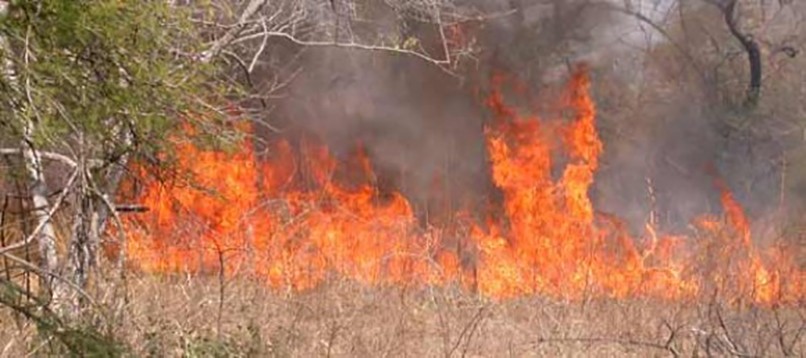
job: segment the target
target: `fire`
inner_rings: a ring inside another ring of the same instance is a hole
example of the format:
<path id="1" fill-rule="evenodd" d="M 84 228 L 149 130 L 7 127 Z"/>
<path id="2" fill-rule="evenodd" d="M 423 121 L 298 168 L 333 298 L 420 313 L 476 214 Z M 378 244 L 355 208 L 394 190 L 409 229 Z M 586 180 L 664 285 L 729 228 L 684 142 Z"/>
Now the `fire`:
<path id="1" fill-rule="evenodd" d="M 470 231 L 444 227 L 421 227 L 407 198 L 399 192 L 381 192 L 377 185 L 370 158 L 359 143 L 348 160 L 337 160 L 323 144 L 309 138 L 296 145 L 280 139 L 271 145 L 271 158 L 259 160 L 246 142 L 234 154 L 204 149 L 182 142 L 175 143 L 180 167 L 190 173 L 191 179 L 171 183 L 148 181 L 139 198 L 152 211 L 137 220 L 129 220 L 127 249 L 135 265 L 146 272 L 216 272 L 260 278 L 274 288 L 307 290 L 334 278 L 345 278 L 369 285 L 458 285 L 496 299 L 537 294 L 575 301 L 592 297 L 682 299 L 717 293 L 735 301 L 769 305 L 803 301 L 803 272 L 782 249 L 762 254 L 752 243 L 749 221 L 725 184 L 718 181 L 725 217 L 704 216 L 697 221 L 698 234 L 691 236 L 658 235 L 652 222 L 647 223 L 645 239 L 630 237 L 618 218 L 596 212 L 589 195 L 604 148 L 596 129 L 596 113 L 587 72 L 581 67 L 568 84 L 561 104 L 574 115 L 550 119 L 521 114 L 505 102 L 502 87 L 509 81 L 503 76 L 496 76 L 486 103 L 494 118 L 485 131 L 492 180 L 503 195 L 499 216 L 476 221 L 466 211 L 456 216 L 470 222 Z"/>
<path id="2" fill-rule="evenodd" d="M 143 270 L 156 272 L 177 271 L 205 272 L 223 269 L 229 274 L 246 273 L 266 278 L 270 286 L 309 289 L 334 274 L 348 277 L 367 284 L 404 283 L 413 280 L 434 284 L 446 280 L 445 272 L 455 272 L 456 259 L 438 251 L 440 239 L 430 232 L 415 233 L 415 217 L 408 202 L 399 192 L 381 197 L 370 181 L 371 173 L 369 160 L 361 148 L 356 149 L 355 166 L 348 169 L 351 174 L 359 172 L 365 182 L 352 188 L 337 184 L 332 178 L 344 163 L 337 163 L 324 146 L 308 143 L 304 145 L 305 163 L 300 163 L 316 185 L 315 191 L 291 185 L 298 167 L 289 143 L 281 140 L 274 146 L 275 160 L 259 163 L 248 146 L 233 155 L 198 149 L 190 145 L 177 145 L 181 167 L 190 170 L 195 186 L 167 186 L 154 183 L 146 188 L 141 198 L 152 210 L 145 222 L 150 230 L 132 225 L 128 245 L 129 253 Z M 263 177 L 263 189 L 259 190 L 258 175 Z"/>
<path id="3" fill-rule="evenodd" d="M 487 132 L 488 148 L 493 168 L 493 180 L 504 193 L 506 222 L 492 222 L 488 230 L 476 228 L 473 238 L 482 251 L 479 285 L 481 291 L 492 296 L 505 297 L 539 293 L 561 298 L 580 299 L 588 295 L 606 295 L 618 297 L 633 295 L 652 295 L 670 298 L 696 294 L 697 285 L 681 277 L 680 272 L 672 267 L 649 267 L 623 231 L 597 223 L 592 204 L 588 196 L 603 148 L 595 127 L 595 108 L 589 93 L 589 80 L 583 69 L 575 74 L 567 90 L 566 106 L 575 110 L 574 118 L 567 122 L 539 120 L 533 117 L 521 117 L 504 103 L 500 91 L 494 91 L 487 102 L 496 115 L 496 124 Z M 567 154 L 566 163 L 559 179 L 552 179 L 553 153 L 559 151 Z M 553 146 L 546 140 L 553 137 L 563 137 L 563 142 Z"/>

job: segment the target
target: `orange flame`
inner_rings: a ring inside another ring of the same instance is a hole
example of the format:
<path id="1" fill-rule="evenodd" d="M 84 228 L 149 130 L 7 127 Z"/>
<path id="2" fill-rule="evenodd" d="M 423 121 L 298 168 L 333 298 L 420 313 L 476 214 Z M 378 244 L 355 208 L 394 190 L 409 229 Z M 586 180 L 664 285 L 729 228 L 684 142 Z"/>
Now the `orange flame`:
<path id="1" fill-rule="evenodd" d="M 505 102 L 501 87 L 508 81 L 503 75 L 493 78 L 493 91 L 485 101 L 495 119 L 485 130 L 492 180 L 503 195 L 502 216 L 471 224 L 471 231 L 419 226 L 408 201 L 400 192 L 378 193 L 369 156 L 359 144 L 350 160 L 338 161 L 325 146 L 309 140 L 300 143 L 298 153 L 288 141 L 274 142 L 269 160 L 257 160 L 250 145 L 245 144 L 234 154 L 203 150 L 185 142 L 175 144 L 180 166 L 192 175 L 191 181 L 172 183 L 150 182 L 140 196 L 141 202 L 152 210 L 139 221 L 130 220 L 127 248 L 136 265 L 147 272 L 207 272 L 221 270 L 228 275 L 246 274 L 265 279 L 273 287 L 300 290 L 312 288 L 333 277 L 343 277 L 369 285 L 439 285 L 458 284 L 491 297 L 500 298 L 537 294 L 572 300 L 594 297 L 653 297 L 663 299 L 681 299 L 714 292 L 731 295 L 733 300 L 768 305 L 803 301 L 803 272 L 783 250 L 770 251 L 766 262 L 752 244 L 749 221 L 725 184 L 719 183 L 726 220 L 705 216 L 697 220 L 697 237 L 659 236 L 651 222 L 647 224 L 647 248 L 641 251 L 617 218 L 596 212 L 589 197 L 603 149 L 595 124 L 595 105 L 589 93 L 590 82 L 584 67 L 576 72 L 567 87 L 563 105 L 573 113 L 572 118 L 539 119 L 535 116 L 523 116 Z M 469 220 L 464 212 L 456 216 Z"/>
<path id="2" fill-rule="evenodd" d="M 645 266 L 631 239 L 620 230 L 612 231 L 595 223 L 594 210 L 588 195 L 603 147 L 595 128 L 595 108 L 589 93 L 589 81 L 585 70 L 580 70 L 574 75 L 567 91 L 567 106 L 575 110 L 574 119 L 555 127 L 547 126 L 535 118 L 522 118 L 503 103 L 503 96 L 496 90 L 486 101 L 497 116 L 497 127 L 488 131 L 488 148 L 493 168 L 493 180 L 504 193 L 508 229 L 503 228 L 506 223 L 492 223 L 488 233 L 478 227 L 472 236 L 482 251 L 479 287 L 481 291 L 496 297 L 540 293 L 563 298 L 580 299 L 587 295 L 607 295 L 623 297 L 633 294 L 652 294 L 671 298 L 696 293 L 696 285 L 679 277 L 679 272 L 668 267 L 650 268 Z M 552 149 L 546 139 L 553 135 L 552 131 L 559 131 L 564 137 L 563 145 L 569 157 L 560 180 L 551 179 Z"/>

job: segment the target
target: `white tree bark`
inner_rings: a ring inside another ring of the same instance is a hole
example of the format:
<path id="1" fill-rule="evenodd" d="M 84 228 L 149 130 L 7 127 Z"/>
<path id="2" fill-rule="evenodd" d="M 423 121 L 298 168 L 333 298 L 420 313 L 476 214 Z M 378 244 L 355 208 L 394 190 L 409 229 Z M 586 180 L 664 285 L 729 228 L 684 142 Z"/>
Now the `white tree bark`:
<path id="1" fill-rule="evenodd" d="M 23 124 L 23 133 L 20 144 L 20 149 L 23 159 L 24 168 L 28 176 L 28 188 L 34 207 L 32 213 L 37 225 L 41 229 L 34 235 L 39 249 L 42 270 L 50 274 L 57 272 L 58 264 L 56 249 L 56 235 L 50 212 L 51 205 L 47 197 L 48 190 L 42 166 L 42 157 L 37 150 L 34 141 L 34 134 L 36 130 L 36 124 L 33 118 L 22 118 Z M 23 90 L 13 61 L 6 55 L 2 63 L 2 73 L 7 83 L 11 85 L 12 91 L 22 94 Z M 14 53 L 10 44 L 5 37 L 0 36 L 0 46 L 6 54 Z M 8 15 L 8 2 L 3 0 L 0 4 L 0 19 Z M 44 278 L 45 289 L 52 289 L 54 280 L 52 276 Z M 24 113 L 26 109 L 18 109 Z"/>
<path id="2" fill-rule="evenodd" d="M 42 269 L 47 272 L 55 273 L 58 266 L 56 247 L 56 236 L 54 227 L 49 214 L 50 205 L 47 195 L 48 190 L 42 168 L 42 160 L 34 146 L 31 138 L 34 131 L 34 123 L 30 120 L 26 122 L 23 143 L 23 151 L 24 165 L 29 178 L 29 189 L 34 207 L 33 211 L 33 215 L 38 226 L 43 227 L 35 238 L 38 245 L 40 256 Z M 49 289 L 53 281 L 52 277 L 47 279 Z"/>

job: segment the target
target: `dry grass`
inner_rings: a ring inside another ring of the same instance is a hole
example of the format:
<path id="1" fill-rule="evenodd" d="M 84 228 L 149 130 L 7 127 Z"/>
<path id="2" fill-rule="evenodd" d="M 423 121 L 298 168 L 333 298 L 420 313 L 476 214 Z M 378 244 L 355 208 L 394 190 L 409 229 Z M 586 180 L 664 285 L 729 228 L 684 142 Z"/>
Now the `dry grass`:
<path id="1" fill-rule="evenodd" d="M 315 356 L 429 357 L 586 356 L 806 356 L 804 307 L 773 309 L 746 307 L 729 309 L 716 304 L 679 302 L 593 300 L 585 303 L 558 302 L 542 298 L 526 298 L 501 302 L 491 301 L 457 289 L 366 288 L 353 283 L 334 280 L 328 285 L 306 293 L 280 293 L 254 281 L 239 279 L 227 281 L 224 291 L 224 305 L 220 304 L 221 291 L 218 279 L 143 275 L 129 280 L 129 300 L 120 316 L 94 322 L 102 330 L 110 329 L 115 338 L 126 345 L 130 355 L 163 357 L 246 356 L 310 357 Z M 0 349 L 5 357 L 21 357 L 27 354 L 43 355 L 47 347 L 29 323 L 16 319 L 7 310 L 0 313 Z M 110 301 L 124 302 L 120 297 L 108 296 Z"/>

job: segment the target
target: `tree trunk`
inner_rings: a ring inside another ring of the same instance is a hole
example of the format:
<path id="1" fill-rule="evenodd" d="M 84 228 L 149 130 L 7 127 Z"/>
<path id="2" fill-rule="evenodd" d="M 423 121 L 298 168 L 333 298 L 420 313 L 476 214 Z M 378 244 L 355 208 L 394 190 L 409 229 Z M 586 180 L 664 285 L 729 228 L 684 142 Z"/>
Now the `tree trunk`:
<path id="1" fill-rule="evenodd" d="M 762 70 L 761 53 L 759 45 L 755 40 L 752 35 L 742 32 L 736 22 L 736 10 L 737 0 L 730 0 L 722 5 L 722 9 L 724 16 L 724 20 L 731 33 L 742 45 L 747 53 L 750 70 L 750 80 L 747 91 L 745 101 L 745 105 L 752 108 L 756 106 L 761 92 Z"/>
<path id="2" fill-rule="evenodd" d="M 47 186 L 42 168 L 42 160 L 35 148 L 31 139 L 34 127 L 33 121 L 26 121 L 24 139 L 22 145 L 23 150 L 24 164 L 29 180 L 29 190 L 34 207 L 33 216 L 38 226 L 42 228 L 35 238 L 39 249 L 42 270 L 47 274 L 43 281 L 45 289 L 53 289 L 54 277 L 50 274 L 55 274 L 58 267 L 55 229 L 49 214 L 50 204 L 47 198 Z"/>
<path id="3" fill-rule="evenodd" d="M 51 206 L 47 197 L 48 190 L 44 175 L 42 164 L 42 158 L 35 146 L 33 138 L 36 130 L 36 124 L 33 118 L 25 117 L 23 121 L 23 134 L 20 148 L 23 158 L 24 168 L 28 176 L 28 189 L 34 206 L 32 214 L 40 230 L 35 235 L 35 239 L 38 245 L 41 261 L 40 266 L 43 272 L 42 277 L 42 288 L 53 293 L 55 298 L 60 296 L 54 286 L 54 279 L 58 266 L 56 247 L 56 233 L 49 213 Z M 17 94 L 24 93 L 13 61 L 7 55 L 3 61 L 2 76 Z M 12 47 L 7 38 L 0 36 L 0 46 L 6 54 L 14 53 Z M 5 18 L 8 14 L 8 2 L 0 2 L 0 18 Z M 27 108 L 18 109 L 24 116 L 28 115 Z M 26 107 L 32 105 L 27 102 Z"/>

